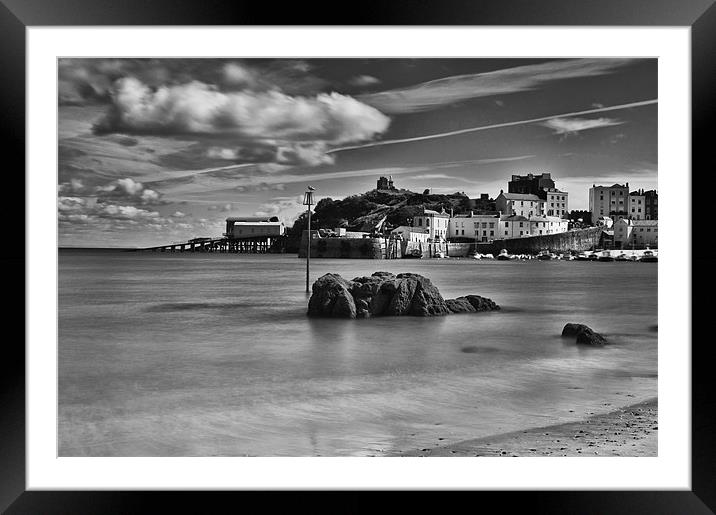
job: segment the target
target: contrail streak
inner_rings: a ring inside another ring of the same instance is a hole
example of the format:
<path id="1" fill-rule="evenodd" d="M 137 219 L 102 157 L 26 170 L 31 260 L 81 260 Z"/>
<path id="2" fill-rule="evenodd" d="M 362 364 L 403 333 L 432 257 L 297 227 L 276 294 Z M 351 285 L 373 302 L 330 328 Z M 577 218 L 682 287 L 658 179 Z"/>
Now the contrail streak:
<path id="1" fill-rule="evenodd" d="M 606 107 L 592 109 L 523 120 L 502 123 L 484 126 L 463 129 L 447 132 L 422 136 L 400 139 L 380 141 L 359 145 L 336 148 L 327 151 L 326 153 L 332 153 L 356 149 L 420 141 L 441 138 L 468 133 L 498 128 L 513 126 L 530 124 L 563 117 L 584 115 L 651 105 L 657 103 L 658 99 L 648 100 Z"/>
<path id="2" fill-rule="evenodd" d="M 144 184 L 149 184 L 154 182 L 158 182 L 201 174 L 219 171 L 225 171 L 249 167 L 256 165 L 253 163 L 245 163 L 205 169 L 192 170 L 170 171 L 165 171 L 137 178 Z"/>

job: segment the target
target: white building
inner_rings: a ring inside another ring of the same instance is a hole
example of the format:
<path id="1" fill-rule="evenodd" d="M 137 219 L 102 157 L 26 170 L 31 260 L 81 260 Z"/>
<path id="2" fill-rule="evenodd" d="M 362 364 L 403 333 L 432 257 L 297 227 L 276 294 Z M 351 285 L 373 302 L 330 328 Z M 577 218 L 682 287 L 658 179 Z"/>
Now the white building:
<path id="1" fill-rule="evenodd" d="M 414 217 L 413 222 L 413 228 L 426 229 L 429 235 L 429 238 L 434 241 L 447 239 L 448 233 L 450 215 L 443 210 L 439 213 L 433 210 L 424 209 L 422 214 Z"/>
<path id="2" fill-rule="evenodd" d="M 658 247 L 658 220 L 635 220 L 621 219 L 614 224 L 614 245 L 618 248 L 628 248 L 632 246 L 643 248 L 647 246 L 654 247 Z"/>
<path id="3" fill-rule="evenodd" d="M 611 186 L 598 186 L 594 185 L 589 191 L 589 210 L 592 215 L 592 220 L 597 220 L 604 216 L 609 216 L 615 222 L 621 218 L 628 218 L 629 212 L 629 185 L 628 181 L 625 185 L 615 184 Z"/>
<path id="4" fill-rule="evenodd" d="M 248 238 L 271 237 L 281 236 L 285 234 L 285 227 L 278 217 L 230 217 L 226 219 L 226 229 L 225 236 L 232 238 Z"/>
<path id="5" fill-rule="evenodd" d="M 553 216 L 534 216 L 529 218 L 518 215 L 505 215 L 500 218 L 499 239 L 546 235 L 567 232 L 569 220 Z"/>
<path id="6" fill-rule="evenodd" d="M 545 190 L 546 199 L 544 205 L 544 214 L 561 218 L 566 218 L 568 214 L 568 193 L 555 189 Z"/>
<path id="7" fill-rule="evenodd" d="M 522 216 L 528 218 L 534 216 L 540 216 L 545 214 L 544 207 L 546 201 L 533 194 L 507 193 L 501 190 L 500 194 L 496 199 L 496 209 L 506 215 L 513 215 Z"/>
<path id="8" fill-rule="evenodd" d="M 427 242 L 430 237 L 429 233 L 424 229 L 414 227 L 406 226 L 399 226 L 392 230 L 391 233 L 393 235 L 400 236 L 401 239 L 405 241 L 416 242 Z"/>
<path id="9" fill-rule="evenodd" d="M 470 214 L 456 215 L 449 219 L 449 237 L 454 238 L 468 238 L 484 242 L 491 241 L 499 237 L 499 227 L 500 213 L 488 214 L 474 214 L 472 211 Z"/>
<path id="10" fill-rule="evenodd" d="M 630 193 L 628 199 L 629 200 L 628 207 L 628 219 L 635 220 L 642 220 L 646 219 L 646 196 L 636 191 Z"/>

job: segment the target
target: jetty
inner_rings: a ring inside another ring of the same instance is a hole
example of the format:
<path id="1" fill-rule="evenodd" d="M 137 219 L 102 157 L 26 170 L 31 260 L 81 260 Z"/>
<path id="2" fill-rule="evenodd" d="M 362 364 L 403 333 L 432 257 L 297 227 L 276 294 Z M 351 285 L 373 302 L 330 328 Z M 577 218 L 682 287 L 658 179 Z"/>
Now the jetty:
<path id="1" fill-rule="evenodd" d="M 236 238 L 232 237 L 208 238 L 197 238 L 191 239 L 186 242 L 168 244 L 137 249 L 139 251 L 168 252 L 212 252 L 246 254 L 284 253 L 286 250 L 286 236 L 257 236 L 253 237 Z"/>

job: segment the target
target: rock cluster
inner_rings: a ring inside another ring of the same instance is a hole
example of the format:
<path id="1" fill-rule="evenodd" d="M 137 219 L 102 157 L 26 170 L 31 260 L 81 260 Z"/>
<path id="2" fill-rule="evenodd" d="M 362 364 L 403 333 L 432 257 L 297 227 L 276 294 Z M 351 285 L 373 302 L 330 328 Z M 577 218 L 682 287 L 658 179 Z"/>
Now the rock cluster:
<path id="1" fill-rule="evenodd" d="M 583 324 L 567 323 L 564 327 L 562 333 L 562 337 L 576 337 L 576 343 L 597 346 L 605 345 L 609 342 L 600 334 L 595 332 L 590 328 Z"/>
<path id="2" fill-rule="evenodd" d="M 308 307 L 308 317 L 365 318 L 377 316 L 439 316 L 454 313 L 470 313 L 500 309 L 498 305 L 489 299 L 474 295 L 445 300 L 430 280 L 418 274 L 404 273 L 396 275 L 386 272 L 377 272 L 368 277 L 359 277 L 349 281 L 336 274 L 326 274 L 315 281 Z"/>

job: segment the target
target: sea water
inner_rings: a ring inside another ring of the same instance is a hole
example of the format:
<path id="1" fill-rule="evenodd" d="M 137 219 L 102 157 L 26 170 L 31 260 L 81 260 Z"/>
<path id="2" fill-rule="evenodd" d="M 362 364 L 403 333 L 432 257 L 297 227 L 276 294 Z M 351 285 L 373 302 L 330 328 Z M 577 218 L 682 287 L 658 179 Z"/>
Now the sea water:
<path id="1" fill-rule="evenodd" d="M 60 456 L 359 456 L 397 454 L 437 443 L 444 444 L 583 418 L 657 396 L 657 264 L 624 262 L 498 261 L 463 259 L 361 260 L 311 259 L 311 281 L 329 271 L 350 279 L 377 271 L 414 272 L 430 278 L 446 299 L 473 293 L 491 298 L 502 307 L 501 311 L 430 318 L 388 317 L 363 320 L 311 319 L 306 317 L 305 261 L 292 255 L 257 255 L 59 250 L 59 414 L 58 435 Z M 606 336 L 612 344 L 599 348 L 581 346 L 559 336 L 566 322 L 584 323 Z"/>

